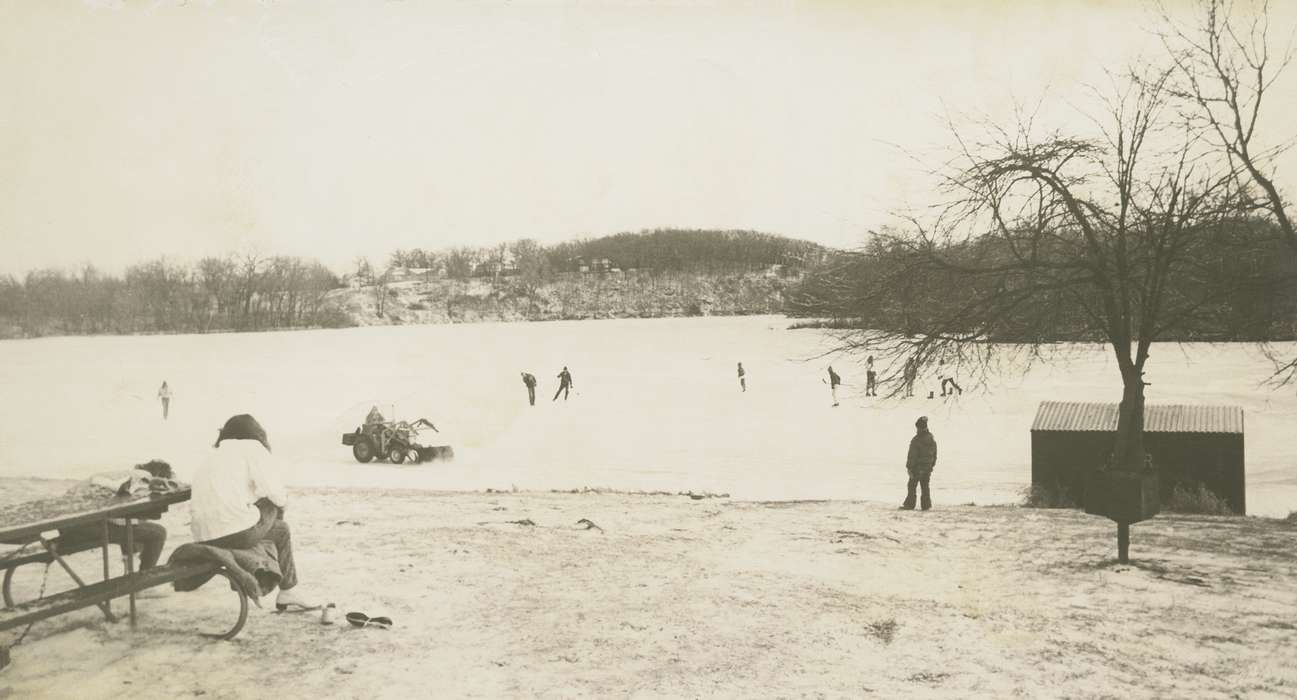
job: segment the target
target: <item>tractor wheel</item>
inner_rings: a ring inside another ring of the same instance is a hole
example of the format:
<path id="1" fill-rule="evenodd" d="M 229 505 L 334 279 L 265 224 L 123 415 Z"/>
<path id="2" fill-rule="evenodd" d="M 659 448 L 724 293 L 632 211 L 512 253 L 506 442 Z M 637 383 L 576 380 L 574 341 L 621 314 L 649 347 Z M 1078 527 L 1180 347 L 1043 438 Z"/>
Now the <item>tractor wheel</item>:
<path id="1" fill-rule="evenodd" d="M 403 463 L 406 457 L 407 448 L 400 446 L 392 446 L 388 454 L 388 458 L 392 464 L 399 464 Z"/>
<path id="2" fill-rule="evenodd" d="M 367 438 L 360 438 L 353 446 L 353 455 L 356 460 L 361 463 L 368 463 L 373 460 L 376 455 L 376 450 L 371 440 Z"/>

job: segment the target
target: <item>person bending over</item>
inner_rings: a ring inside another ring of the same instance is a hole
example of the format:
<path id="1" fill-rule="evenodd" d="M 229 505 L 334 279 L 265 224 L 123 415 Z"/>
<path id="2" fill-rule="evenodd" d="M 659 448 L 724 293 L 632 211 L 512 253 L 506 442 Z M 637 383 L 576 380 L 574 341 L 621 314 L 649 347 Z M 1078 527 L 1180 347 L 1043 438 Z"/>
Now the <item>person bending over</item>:
<path id="1" fill-rule="evenodd" d="M 166 490 L 175 486 L 173 470 L 167 462 L 153 460 L 128 470 L 98 473 L 72 487 L 68 493 L 72 495 L 88 494 L 130 496 L 146 496 L 153 490 Z M 134 549 L 140 556 L 139 570 L 151 569 L 159 561 L 167 536 L 167 531 L 161 524 L 133 519 L 131 526 Z M 98 523 L 60 529 L 60 541 L 69 544 L 102 543 L 103 531 Z M 115 518 L 108 521 L 108 542 L 119 545 L 125 557 L 127 528 L 124 519 Z"/>

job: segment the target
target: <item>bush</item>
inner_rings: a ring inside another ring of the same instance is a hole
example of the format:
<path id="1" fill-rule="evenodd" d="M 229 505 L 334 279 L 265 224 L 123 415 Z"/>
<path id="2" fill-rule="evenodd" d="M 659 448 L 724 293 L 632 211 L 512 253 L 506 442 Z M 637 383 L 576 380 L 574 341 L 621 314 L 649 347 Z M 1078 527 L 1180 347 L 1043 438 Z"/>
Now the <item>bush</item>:
<path id="1" fill-rule="evenodd" d="M 1022 506 L 1033 508 L 1078 508 L 1080 505 L 1070 490 L 1057 483 L 1050 484 L 1033 484 L 1023 490 Z"/>
<path id="2" fill-rule="evenodd" d="M 324 328 L 344 328 L 357 326 L 356 323 L 352 317 L 342 309 L 334 308 L 327 308 L 316 313 L 313 318 L 315 325 Z"/>
<path id="3" fill-rule="evenodd" d="M 863 328 L 862 324 L 859 320 L 849 319 L 835 318 L 833 319 L 826 319 L 799 321 L 795 322 L 788 326 L 788 330 L 817 329 L 840 330 L 851 330 Z"/>
<path id="4" fill-rule="evenodd" d="M 1226 501 L 1200 483 L 1180 483 L 1176 485 L 1170 497 L 1164 505 L 1168 512 L 1192 514 L 1225 515 L 1235 514 Z"/>

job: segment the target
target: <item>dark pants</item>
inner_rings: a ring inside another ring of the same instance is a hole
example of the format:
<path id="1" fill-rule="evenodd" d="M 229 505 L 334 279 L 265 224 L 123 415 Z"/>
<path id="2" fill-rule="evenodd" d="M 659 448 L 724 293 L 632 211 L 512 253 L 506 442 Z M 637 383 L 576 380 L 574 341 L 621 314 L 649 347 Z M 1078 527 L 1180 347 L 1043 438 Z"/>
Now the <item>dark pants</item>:
<path id="1" fill-rule="evenodd" d="M 169 412 L 169 398 L 162 398 L 161 401 L 162 405 L 162 409 L 164 420 L 168 418 Z"/>
<path id="2" fill-rule="evenodd" d="M 276 546 L 279 566 L 282 577 L 279 586 L 280 590 L 289 590 L 298 584 L 293 556 L 290 529 L 278 508 L 259 502 L 261 517 L 257 524 L 246 530 L 204 542 L 204 544 L 230 549 L 249 549 L 265 539 L 271 540 Z"/>
<path id="3" fill-rule="evenodd" d="M 553 398 L 552 401 L 557 400 L 557 399 L 561 393 L 566 401 L 568 397 L 569 385 L 565 383 L 560 385 Z"/>
<path id="4" fill-rule="evenodd" d="M 916 500 L 916 486 L 921 486 L 922 494 L 920 504 L 921 510 L 927 510 L 931 508 L 930 485 L 930 472 L 922 474 L 910 474 L 907 486 L 907 496 L 902 506 L 907 509 L 914 509 Z"/>
<path id="5" fill-rule="evenodd" d="M 527 387 L 529 402 L 529 404 L 534 406 L 535 400 L 535 389 L 534 385 L 528 385 Z"/>
<path id="6" fill-rule="evenodd" d="M 962 395 L 962 388 L 957 384 L 953 378 L 943 378 L 941 384 L 941 392 L 942 396 L 948 395 L 947 386 L 950 385 L 949 394 L 953 394 L 957 391 Z"/>
<path id="7" fill-rule="evenodd" d="M 866 396 L 876 396 L 876 375 L 874 371 L 867 371 L 866 383 Z"/>
<path id="8" fill-rule="evenodd" d="M 140 555 L 139 570 L 143 571 L 156 565 L 164 547 L 167 535 L 166 528 L 157 523 L 134 521 L 132 525 L 134 548 Z M 60 530 L 60 540 L 67 543 L 102 543 L 102 528 L 97 525 L 89 525 Z M 126 526 L 108 523 L 108 536 L 109 542 L 120 546 L 124 556 L 126 552 Z"/>
<path id="9" fill-rule="evenodd" d="M 740 383 L 742 391 L 745 392 L 746 390 L 746 382 L 745 378 L 740 377 Z"/>

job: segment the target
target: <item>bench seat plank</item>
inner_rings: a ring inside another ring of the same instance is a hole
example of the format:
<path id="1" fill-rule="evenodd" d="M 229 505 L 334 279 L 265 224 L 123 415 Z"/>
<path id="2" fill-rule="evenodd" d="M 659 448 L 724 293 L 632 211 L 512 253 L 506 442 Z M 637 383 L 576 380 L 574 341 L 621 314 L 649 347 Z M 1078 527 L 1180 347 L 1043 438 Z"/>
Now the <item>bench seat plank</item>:
<path id="1" fill-rule="evenodd" d="M 82 588 L 75 589 L 20 604 L 10 609 L 0 610 L 0 631 L 10 629 L 124 596 L 183 578 L 204 574 L 221 568 L 217 563 L 202 563 L 155 567 L 146 571 L 94 583 Z"/>

